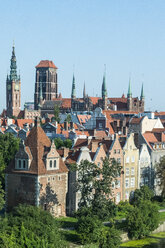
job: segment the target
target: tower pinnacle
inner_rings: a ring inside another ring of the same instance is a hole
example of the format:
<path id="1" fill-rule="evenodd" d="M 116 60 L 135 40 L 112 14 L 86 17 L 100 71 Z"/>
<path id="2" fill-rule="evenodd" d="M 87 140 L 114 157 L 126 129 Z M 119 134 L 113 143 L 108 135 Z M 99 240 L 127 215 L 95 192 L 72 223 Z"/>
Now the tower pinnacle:
<path id="1" fill-rule="evenodd" d="M 107 97 L 107 93 L 106 82 L 106 68 L 105 66 L 104 76 L 103 77 L 102 90 L 102 98 Z"/>
<path id="2" fill-rule="evenodd" d="M 76 98 L 76 94 L 75 85 L 75 78 L 73 73 L 72 87 L 71 98 L 73 98 L 71 99 Z"/>
<path id="3" fill-rule="evenodd" d="M 131 81 L 129 77 L 129 84 L 128 91 L 127 98 L 131 98 L 132 97 L 131 86 Z"/>
<path id="4" fill-rule="evenodd" d="M 144 99 L 144 94 L 143 85 L 142 83 L 141 94 L 140 100 L 141 98 L 141 100 Z"/>

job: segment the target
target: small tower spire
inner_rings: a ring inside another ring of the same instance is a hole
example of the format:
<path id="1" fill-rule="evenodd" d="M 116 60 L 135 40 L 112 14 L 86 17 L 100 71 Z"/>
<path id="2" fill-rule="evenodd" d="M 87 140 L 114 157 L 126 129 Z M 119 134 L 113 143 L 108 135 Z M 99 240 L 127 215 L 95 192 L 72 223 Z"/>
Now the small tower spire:
<path id="1" fill-rule="evenodd" d="M 14 44 L 13 42 L 12 53 L 11 59 L 10 72 L 10 76 L 11 80 L 17 80 L 17 67 L 16 63 L 15 48 Z"/>
<path id="2" fill-rule="evenodd" d="M 84 80 L 84 85 L 83 94 L 83 98 L 86 98 L 86 93 L 85 86 L 85 82 Z"/>
<path id="3" fill-rule="evenodd" d="M 103 78 L 102 89 L 102 98 L 107 97 L 107 93 L 106 82 L 106 65 L 103 66 L 105 66 Z"/>
<path id="4" fill-rule="evenodd" d="M 72 99 L 76 98 L 76 94 L 75 85 L 75 78 L 73 73 L 72 87 L 71 97 Z"/>
<path id="5" fill-rule="evenodd" d="M 143 84 L 142 82 L 141 95 L 140 99 L 143 100 L 144 98 L 144 92 L 143 88 Z"/>
<path id="6" fill-rule="evenodd" d="M 128 91 L 127 98 L 131 98 L 132 97 L 131 86 L 131 81 L 129 77 L 129 84 Z"/>

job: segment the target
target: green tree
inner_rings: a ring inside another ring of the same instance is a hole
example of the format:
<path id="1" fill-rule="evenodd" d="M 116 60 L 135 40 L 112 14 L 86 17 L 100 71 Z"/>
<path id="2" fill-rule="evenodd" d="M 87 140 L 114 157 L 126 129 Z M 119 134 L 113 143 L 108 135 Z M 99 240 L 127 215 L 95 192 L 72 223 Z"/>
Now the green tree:
<path id="1" fill-rule="evenodd" d="M 164 156 L 160 158 L 160 162 L 156 165 L 156 178 L 158 179 L 158 183 L 161 188 L 162 192 L 162 196 L 165 197 L 165 156 Z"/>
<path id="2" fill-rule="evenodd" d="M 62 248 L 67 247 L 66 243 L 64 242 L 62 237 L 59 231 L 57 223 L 55 218 L 48 212 L 44 211 L 40 208 L 32 206 L 22 205 L 17 206 L 12 212 L 0 221 L 0 247 L 14 247 L 13 244 L 19 248 L 25 247 L 30 248 L 58 248 L 56 247 Z M 11 243 L 11 245 L 6 246 L 3 244 L 9 244 L 7 243 Z"/>
<path id="3" fill-rule="evenodd" d="M 104 220 L 114 216 L 116 212 L 117 209 L 115 205 L 111 200 L 110 197 L 112 194 L 112 183 L 116 177 L 120 175 L 121 168 L 118 164 L 114 159 L 110 159 L 106 158 L 103 160 L 103 164 L 102 168 L 98 168 L 94 163 L 90 163 L 90 162 L 86 160 L 82 161 L 81 162 L 79 166 L 77 166 L 77 191 L 81 191 L 81 196 L 79 204 L 79 207 L 90 207 L 92 208 L 92 212 L 96 214 L 100 219 Z"/>
<path id="4" fill-rule="evenodd" d="M 67 114 L 65 121 L 69 123 L 71 122 L 71 114 Z"/>
<path id="5" fill-rule="evenodd" d="M 76 189 L 81 192 L 81 197 L 79 203 L 79 208 L 86 207 L 90 206 L 93 198 L 94 185 L 95 179 L 98 173 L 97 166 L 93 163 L 92 163 L 87 160 L 83 160 L 79 163 L 81 164 L 77 166 L 77 176 Z"/>
<path id="6" fill-rule="evenodd" d="M 120 246 L 121 242 L 120 232 L 113 227 L 107 229 L 103 228 L 100 235 L 99 244 L 99 248 L 118 248 Z"/>
<path id="7" fill-rule="evenodd" d="M 134 238 L 139 239 L 143 237 L 148 236 L 150 233 L 151 232 L 157 228 L 159 223 L 159 214 L 157 205 L 154 204 L 150 201 L 146 201 L 141 201 L 131 209 L 129 210 L 126 218 L 127 228 L 128 233 L 130 237 L 130 238 Z"/>
<path id="8" fill-rule="evenodd" d="M 133 195 L 130 199 L 130 204 L 135 205 L 136 205 L 142 201 L 148 200 L 151 201 L 154 195 L 154 192 L 147 186 L 145 185 L 143 186 L 139 189 L 137 189 L 135 190 Z"/>
<path id="9" fill-rule="evenodd" d="M 5 134 L 0 134 L 0 181 L 2 182 L 2 186 L 4 189 L 4 171 L 7 166 L 9 163 L 14 157 L 19 148 L 19 144 L 20 140 L 19 139 L 14 137 L 13 134 L 9 133 Z"/>
<path id="10" fill-rule="evenodd" d="M 65 141 L 64 139 L 63 145 L 64 143 L 64 147 L 71 149 L 72 147 L 72 140 L 70 139 L 66 139 Z"/>
<path id="11" fill-rule="evenodd" d="M 88 244 L 92 243 L 97 242 L 100 238 L 101 229 L 103 226 L 100 220 L 99 221 L 96 215 L 95 218 L 93 216 L 87 215 L 89 216 L 81 216 L 78 220 L 78 222 L 77 227 L 78 225 L 77 232 L 78 230 L 80 240 L 82 244 Z"/>
<path id="12" fill-rule="evenodd" d="M 106 157 L 103 161 L 103 163 L 102 168 L 97 169 L 99 172 L 100 178 L 95 180 L 94 185 L 95 192 L 92 204 L 93 211 L 98 215 L 100 219 L 104 220 L 105 219 L 112 218 L 116 215 L 117 209 L 116 205 L 111 201 L 110 196 L 112 196 L 112 182 L 120 175 L 121 171 L 121 166 L 117 163 L 115 159 L 110 159 Z"/>
<path id="13" fill-rule="evenodd" d="M 0 210 L 2 210 L 5 202 L 4 199 L 4 190 L 2 188 L 1 181 L 0 183 Z"/>
<path id="14" fill-rule="evenodd" d="M 60 116 L 59 118 L 60 110 L 60 109 L 58 105 L 56 104 L 55 103 L 54 110 L 54 114 L 55 122 L 56 120 L 59 124 L 60 120 Z"/>
<path id="15" fill-rule="evenodd" d="M 58 149 L 64 146 L 64 143 L 62 139 L 60 138 L 55 138 L 54 141 L 56 148 Z"/>

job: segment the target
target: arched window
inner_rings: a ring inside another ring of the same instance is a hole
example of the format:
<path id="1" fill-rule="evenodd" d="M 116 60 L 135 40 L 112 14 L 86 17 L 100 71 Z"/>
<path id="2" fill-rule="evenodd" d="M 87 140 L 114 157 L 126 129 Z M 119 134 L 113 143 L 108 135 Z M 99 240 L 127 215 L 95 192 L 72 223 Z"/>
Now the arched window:
<path id="1" fill-rule="evenodd" d="M 21 167 L 21 160 L 19 160 L 19 170 Z"/>
<path id="2" fill-rule="evenodd" d="M 52 160 L 50 160 L 50 168 L 52 168 Z"/>
<path id="3" fill-rule="evenodd" d="M 54 160 L 54 168 L 56 168 L 56 160 Z"/>

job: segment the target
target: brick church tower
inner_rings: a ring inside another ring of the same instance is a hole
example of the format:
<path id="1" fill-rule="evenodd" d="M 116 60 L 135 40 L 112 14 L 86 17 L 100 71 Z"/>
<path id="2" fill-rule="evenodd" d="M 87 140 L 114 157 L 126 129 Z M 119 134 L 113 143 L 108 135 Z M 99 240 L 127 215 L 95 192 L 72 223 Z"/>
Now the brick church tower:
<path id="1" fill-rule="evenodd" d="M 43 102 L 45 100 L 52 100 L 58 97 L 58 92 L 57 73 L 57 68 L 52 61 L 46 60 L 42 60 L 36 67 L 36 80 L 35 85 L 34 104 L 36 106 L 34 106 L 36 110 L 38 109 L 40 102 L 40 98 L 42 98 Z M 42 96 L 41 97 L 41 92 L 42 92 Z"/>
<path id="2" fill-rule="evenodd" d="M 21 84 L 20 77 L 21 76 L 17 75 L 17 67 L 16 63 L 15 48 L 13 44 L 12 53 L 10 69 L 10 75 L 7 75 L 6 86 L 6 102 L 7 116 L 10 117 L 14 116 L 16 117 L 19 115 L 21 107 Z"/>

